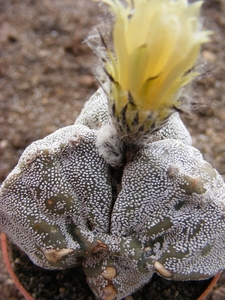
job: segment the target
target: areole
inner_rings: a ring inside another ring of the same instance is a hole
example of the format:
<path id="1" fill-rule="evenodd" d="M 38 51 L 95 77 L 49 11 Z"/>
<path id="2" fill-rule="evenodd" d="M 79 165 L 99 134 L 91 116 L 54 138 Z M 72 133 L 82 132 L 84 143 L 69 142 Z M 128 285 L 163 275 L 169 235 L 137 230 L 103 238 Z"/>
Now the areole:
<path id="1" fill-rule="evenodd" d="M 26 299 L 27 300 L 35 300 L 22 285 L 18 279 L 18 278 L 14 271 L 11 263 L 8 249 L 9 245 L 9 243 L 7 237 L 4 233 L 1 233 L 1 246 L 4 262 L 6 266 L 8 272 L 10 276 L 13 280 L 17 288 L 20 292 Z M 204 300 L 211 291 L 216 284 L 218 280 L 220 277 L 221 273 L 219 273 L 215 276 L 214 276 L 207 287 L 202 293 L 196 300 Z M 114 276 L 115 276 L 115 271 L 113 268 L 109 267 L 105 272 L 105 276 L 110 278 Z"/>

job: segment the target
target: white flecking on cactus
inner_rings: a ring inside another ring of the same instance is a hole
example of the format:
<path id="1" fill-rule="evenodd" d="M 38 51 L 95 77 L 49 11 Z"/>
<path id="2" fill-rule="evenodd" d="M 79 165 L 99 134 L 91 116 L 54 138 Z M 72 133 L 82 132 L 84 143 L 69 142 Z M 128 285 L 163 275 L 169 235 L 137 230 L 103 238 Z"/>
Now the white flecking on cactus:
<path id="1" fill-rule="evenodd" d="M 187 0 L 129 0 L 121 2 L 117 0 L 103 0 L 113 14 L 112 45 L 108 46 L 103 34 L 99 29 L 99 54 L 106 80 L 85 105 L 74 125 L 62 128 L 44 138 L 33 143 L 24 151 L 17 165 L 0 187 L 0 229 L 39 266 L 48 269 L 63 269 L 82 265 L 89 285 L 98 300 L 119 300 L 131 294 L 150 281 L 155 272 L 169 280 L 198 280 L 211 277 L 225 268 L 225 185 L 223 179 L 213 167 L 203 159 L 202 154 L 192 146 L 191 137 L 177 112 L 187 109 L 188 104 L 180 97 L 184 86 L 198 74 L 193 68 L 197 60 L 202 42 L 207 41 L 209 32 L 202 30 L 199 20 L 200 2 L 189 4 Z"/>

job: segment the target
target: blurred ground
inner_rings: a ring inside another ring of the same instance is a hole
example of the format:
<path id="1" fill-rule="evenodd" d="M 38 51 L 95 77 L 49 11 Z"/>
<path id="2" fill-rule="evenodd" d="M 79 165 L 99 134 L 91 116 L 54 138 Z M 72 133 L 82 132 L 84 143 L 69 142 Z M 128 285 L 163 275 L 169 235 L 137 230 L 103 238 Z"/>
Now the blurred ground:
<path id="1" fill-rule="evenodd" d="M 61 127 L 72 124 L 85 102 L 98 87 L 91 72 L 95 62 L 95 56 L 82 41 L 93 26 L 98 21 L 99 11 L 98 5 L 90 0 L 0 0 L 0 166 L 0 183 L 16 164 L 24 148 L 33 141 L 41 138 Z M 202 151 L 205 158 L 225 177 L 225 79 L 225 0 L 206 0 L 203 7 L 204 25 L 214 31 L 211 41 L 203 46 L 202 52 L 205 62 L 203 76 L 194 82 L 191 87 L 192 97 L 200 103 L 193 113 L 193 118 L 183 118 L 193 137 L 193 144 Z M 15 300 L 22 299 L 13 287 L 13 283 L 6 273 L 0 255 L 0 300 Z M 220 281 L 220 286 L 215 290 L 210 299 L 215 300 L 225 299 L 225 275 Z"/>

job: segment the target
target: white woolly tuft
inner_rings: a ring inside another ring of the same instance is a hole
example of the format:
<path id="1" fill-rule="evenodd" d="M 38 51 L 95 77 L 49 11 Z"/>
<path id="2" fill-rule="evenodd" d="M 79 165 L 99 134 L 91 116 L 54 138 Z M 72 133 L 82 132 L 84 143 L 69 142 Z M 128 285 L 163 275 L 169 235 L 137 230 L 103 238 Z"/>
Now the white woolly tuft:
<path id="1" fill-rule="evenodd" d="M 101 127 L 98 132 L 97 135 L 96 145 L 100 155 L 102 156 L 107 163 L 113 167 L 118 167 L 122 164 L 124 157 L 124 146 L 123 142 L 120 137 L 113 124 L 106 124 Z"/>

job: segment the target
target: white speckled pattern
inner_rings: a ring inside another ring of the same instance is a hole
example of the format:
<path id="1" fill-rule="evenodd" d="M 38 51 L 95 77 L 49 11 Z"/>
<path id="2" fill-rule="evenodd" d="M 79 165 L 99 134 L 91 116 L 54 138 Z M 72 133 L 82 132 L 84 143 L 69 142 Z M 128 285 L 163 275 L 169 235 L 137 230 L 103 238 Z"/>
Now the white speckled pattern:
<path id="1" fill-rule="evenodd" d="M 112 123 L 108 110 L 107 99 L 102 89 L 99 89 L 87 103 L 74 125 L 65 127 L 46 137 L 31 144 L 24 152 L 15 168 L 3 183 L 0 190 L 0 229 L 6 233 L 15 244 L 22 248 L 37 265 L 49 269 L 72 267 L 82 263 L 90 287 L 98 299 L 121 299 L 131 294 L 150 280 L 154 272 L 171 279 L 180 280 L 209 278 L 225 267 L 225 185 L 220 175 L 203 158 L 200 152 L 191 145 L 191 138 L 177 112 L 172 114 L 162 128 L 152 134 L 146 134 L 135 150 L 120 135 Z M 106 274 L 110 267 L 112 277 L 108 278 Z M 127 156 L 128 149 L 133 155 Z"/>

